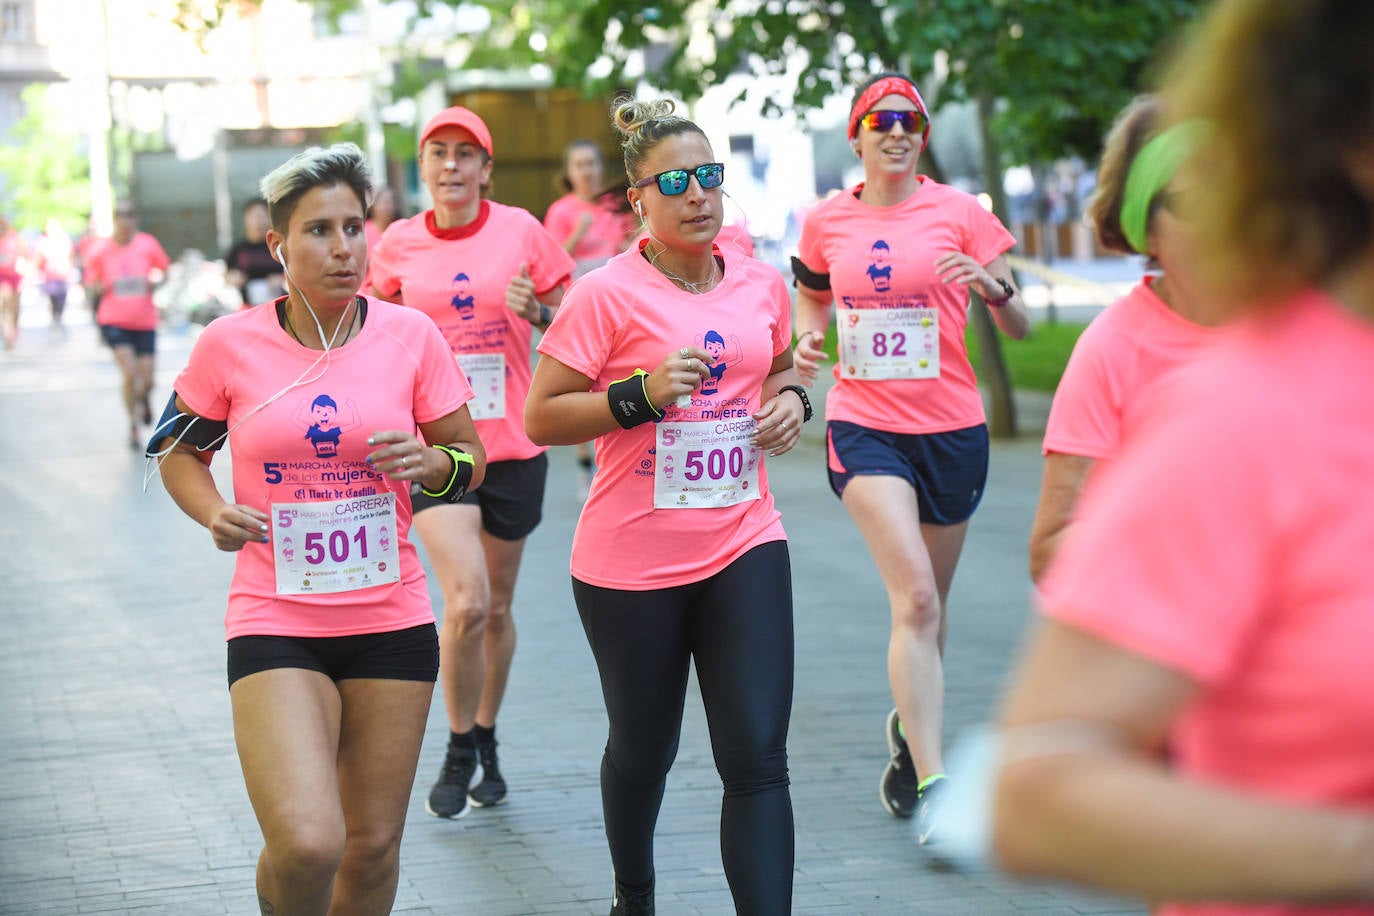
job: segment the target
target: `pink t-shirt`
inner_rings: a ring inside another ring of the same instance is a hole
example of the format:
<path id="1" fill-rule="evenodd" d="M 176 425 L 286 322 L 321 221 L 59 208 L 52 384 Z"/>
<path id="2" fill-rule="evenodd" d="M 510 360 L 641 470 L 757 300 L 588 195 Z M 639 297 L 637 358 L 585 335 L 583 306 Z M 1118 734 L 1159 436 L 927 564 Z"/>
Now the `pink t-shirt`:
<path id="1" fill-rule="evenodd" d="M 405 305 L 428 314 L 446 338 L 454 357 L 462 363 L 476 393 L 470 407 L 489 461 L 524 460 L 544 452 L 525 436 L 523 414 L 531 377 L 532 325 L 505 305 L 506 287 L 525 264 L 540 296 L 569 280 L 575 262 L 528 211 L 484 200 L 479 219 L 457 230 L 430 230 L 424 214 L 395 221 L 386 229 L 370 264 L 371 283 L 383 297 L 399 294 Z"/>
<path id="2" fill-rule="evenodd" d="M 12 229 L 0 235 L 0 280 L 9 285 L 17 287 L 20 281 L 19 262 L 24 252 L 23 240 L 18 233 Z"/>
<path id="3" fill-rule="evenodd" d="M 1149 277 L 1093 320 L 1077 341 L 1054 397 L 1043 442 L 1043 453 L 1058 453 L 1102 460 L 1111 459 L 1117 452 L 1123 431 L 1149 391 L 1172 371 L 1194 359 L 1200 349 L 1218 337 L 1218 330 L 1191 322 L 1174 311 L 1155 294 Z"/>
<path id="4" fill-rule="evenodd" d="M 97 312 L 97 323 L 129 330 L 153 330 L 157 328 L 158 318 L 152 295 L 151 273 L 155 270 L 165 271 L 171 262 L 159 242 L 149 234 L 137 231 L 127 245 L 120 245 L 113 239 L 108 239 L 91 253 L 86 270 L 87 281 L 101 284 L 103 289 Z"/>
<path id="5" fill-rule="evenodd" d="M 398 553 L 399 581 L 368 586 L 366 576 L 386 577 L 388 570 L 362 567 L 356 588 L 328 593 L 279 595 L 275 547 L 286 553 L 289 527 L 272 531 L 279 544 L 247 544 L 237 555 L 226 615 L 227 638 L 248 635 L 340 636 L 397 630 L 434 621 L 424 573 L 408 535 L 411 513 L 408 485 L 375 472 L 365 463 L 368 436 L 379 430 L 417 430 L 417 424 L 440 419 L 459 409 L 473 395 L 432 322 L 411 310 L 369 298 L 365 324 L 357 336 L 329 353 L 328 362 L 309 369 L 322 353 L 299 345 L 279 324 L 274 304 L 233 313 L 210 322 L 198 339 L 174 389 L 199 416 L 228 422 L 233 460 L 233 502 L 258 508 L 275 518 L 300 503 L 332 504 L 330 514 L 347 522 L 315 541 L 299 533 L 292 554 L 342 564 L 359 563 L 364 546 L 370 545 L 374 555 L 392 548 Z M 394 525 L 377 522 L 364 540 L 350 523 L 359 511 L 374 511 L 386 494 L 394 494 Z M 304 374 L 313 380 L 272 398 Z"/>
<path id="6" fill-rule="evenodd" d="M 379 228 L 373 220 L 369 219 L 364 222 L 364 231 L 368 261 L 368 265 L 364 273 L 360 289 L 365 293 L 369 291 L 372 285 L 371 270 L 371 264 L 376 246 L 380 240 L 383 230 Z"/>
<path id="7" fill-rule="evenodd" d="M 545 215 L 544 225 L 550 234 L 562 244 L 576 232 L 584 214 L 592 216 L 592 223 L 571 253 L 576 262 L 575 275 L 579 276 L 604 263 L 622 250 L 621 246 L 629 236 L 632 226 L 628 217 L 605 205 L 602 200 L 584 201 L 575 194 L 570 193 L 551 203 Z"/>
<path id="8" fill-rule="evenodd" d="M 1087 487 L 1080 516 L 1041 586 L 1046 614 L 1188 676 L 1201 691 L 1172 727 L 1170 742 L 1176 768 L 1199 779 L 1282 800 L 1357 809 L 1374 815 L 1374 615 L 1374 582 L 1365 563 L 1374 535 L 1374 418 L 1363 380 L 1374 363 L 1374 322 L 1354 317 L 1323 294 L 1307 293 L 1278 314 L 1242 326 L 1163 384 L 1127 434 L 1122 453 Z M 1168 905 L 1157 911 L 1168 916 L 1351 916 L 1370 913 L 1369 906 L 1303 908 L 1286 906 Z"/>
<path id="9" fill-rule="evenodd" d="M 812 272 L 828 274 L 835 299 L 837 323 L 857 323 L 856 310 L 901 309 L 932 309 L 938 322 L 938 377 L 868 380 L 850 376 L 840 364 L 834 368 L 836 383 L 827 395 L 826 418 L 892 432 L 911 434 L 945 432 L 985 423 L 983 404 L 964 341 L 969 297 L 966 286 L 941 282 L 934 263 L 944 254 L 960 250 L 985 265 L 1013 247 L 1016 241 L 995 216 L 984 209 L 973 196 L 920 175 L 921 189 L 901 203 L 885 207 L 870 206 L 858 200 L 861 184 L 817 205 L 806 216 L 799 244 L 799 258 Z M 871 339 L 872 353 L 865 345 L 865 355 L 922 359 L 916 337 L 907 331 Z"/>
<path id="10" fill-rule="evenodd" d="M 537 349 L 592 380 L 591 391 L 603 391 L 638 368 L 651 372 L 664 358 L 686 344 L 721 353 L 711 379 L 705 381 L 686 410 L 671 404 L 665 409 L 665 423 L 701 422 L 705 431 L 753 428 L 752 414 L 761 406 L 761 390 L 775 357 L 791 346 L 790 301 L 781 274 L 764 264 L 726 250 L 724 278 L 716 288 L 699 296 L 678 289 L 644 259 L 637 245 L 575 283 Z M 575 533 L 571 561 L 572 576 L 591 585 L 628 590 L 649 590 L 698 582 L 714 575 L 754 546 L 786 538 L 759 457 L 757 498 L 721 507 L 655 508 L 654 490 L 659 426 L 648 422 L 629 430 L 617 429 L 596 439 L 597 472 Z"/>

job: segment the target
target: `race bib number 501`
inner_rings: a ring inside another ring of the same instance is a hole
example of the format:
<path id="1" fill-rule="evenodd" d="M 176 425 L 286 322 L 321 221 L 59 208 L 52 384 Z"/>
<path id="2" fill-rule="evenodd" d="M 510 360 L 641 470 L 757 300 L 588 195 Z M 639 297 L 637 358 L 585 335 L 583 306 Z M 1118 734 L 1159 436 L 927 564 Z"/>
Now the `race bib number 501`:
<path id="1" fill-rule="evenodd" d="M 272 504 L 272 542 L 278 594 L 324 594 L 364 588 L 400 581 L 396 530 L 395 493 L 387 493 L 346 500 Z"/>

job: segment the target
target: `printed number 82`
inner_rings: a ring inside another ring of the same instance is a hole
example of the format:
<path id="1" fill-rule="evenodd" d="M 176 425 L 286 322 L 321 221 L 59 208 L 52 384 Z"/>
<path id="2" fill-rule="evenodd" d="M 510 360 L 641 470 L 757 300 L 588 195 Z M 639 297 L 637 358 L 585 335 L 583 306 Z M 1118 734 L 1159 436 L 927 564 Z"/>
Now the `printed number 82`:
<path id="1" fill-rule="evenodd" d="M 906 338 L 903 332 L 893 332 L 890 337 L 886 334 L 880 332 L 873 335 L 873 354 L 878 357 L 893 356 L 903 356 L 907 355 L 905 348 Z M 891 347 L 889 351 L 889 338 L 891 342 Z"/>

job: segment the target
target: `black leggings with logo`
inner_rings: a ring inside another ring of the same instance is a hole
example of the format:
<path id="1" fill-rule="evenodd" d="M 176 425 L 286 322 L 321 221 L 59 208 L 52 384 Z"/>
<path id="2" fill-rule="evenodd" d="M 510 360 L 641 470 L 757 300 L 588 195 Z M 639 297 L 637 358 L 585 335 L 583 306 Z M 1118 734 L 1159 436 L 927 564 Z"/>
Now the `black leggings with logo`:
<path id="1" fill-rule="evenodd" d="M 606 831 L 616 878 L 632 886 L 646 886 L 654 876 L 653 836 L 667 776 L 678 748 L 689 668 L 695 662 L 716 766 L 723 783 L 721 842 L 723 863 L 737 912 L 764 916 L 790 913 L 794 856 L 794 831 L 787 765 L 786 741 L 793 693 L 794 650 L 790 564 L 786 541 L 775 541 L 755 547 L 710 579 L 688 585 L 648 591 L 611 590 L 573 580 L 574 598 L 598 668 L 609 721 L 609 737 L 600 770 Z"/>

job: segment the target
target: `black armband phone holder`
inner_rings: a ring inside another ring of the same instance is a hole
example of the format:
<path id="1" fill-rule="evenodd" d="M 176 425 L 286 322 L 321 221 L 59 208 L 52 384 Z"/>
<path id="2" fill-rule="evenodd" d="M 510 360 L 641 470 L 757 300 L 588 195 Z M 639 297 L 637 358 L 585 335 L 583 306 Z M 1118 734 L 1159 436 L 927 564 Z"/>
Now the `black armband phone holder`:
<path id="1" fill-rule="evenodd" d="M 173 391 L 158 422 L 150 435 L 145 451 L 145 457 L 156 458 L 164 450 L 160 445 L 169 438 L 175 443 L 183 443 L 194 447 L 200 451 L 218 451 L 227 440 L 228 426 L 226 420 L 213 420 L 188 414 L 179 410 L 176 405 L 177 394 Z"/>
<path id="2" fill-rule="evenodd" d="M 794 275 L 794 285 L 799 285 L 815 291 L 827 291 L 831 289 L 830 275 L 826 273 L 818 273 L 808 268 L 799 258 L 792 256 L 791 261 L 792 270 Z"/>
<path id="3" fill-rule="evenodd" d="M 422 491 L 426 496 L 437 499 L 442 499 L 451 504 L 459 502 L 466 493 L 471 482 L 475 466 L 475 459 L 470 453 L 445 445 L 431 446 L 449 456 L 453 463 L 452 473 L 445 487 L 438 491 L 431 491 L 422 487 Z"/>
<path id="4" fill-rule="evenodd" d="M 624 379 L 611 383 L 607 389 L 608 401 L 612 412 L 617 422 L 622 428 L 629 429 L 647 422 L 659 422 L 663 417 L 663 413 L 654 406 L 649 399 L 645 385 L 648 374 L 644 369 L 636 369 L 631 375 Z"/>

